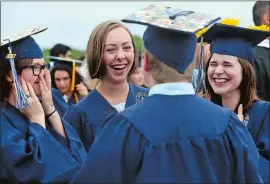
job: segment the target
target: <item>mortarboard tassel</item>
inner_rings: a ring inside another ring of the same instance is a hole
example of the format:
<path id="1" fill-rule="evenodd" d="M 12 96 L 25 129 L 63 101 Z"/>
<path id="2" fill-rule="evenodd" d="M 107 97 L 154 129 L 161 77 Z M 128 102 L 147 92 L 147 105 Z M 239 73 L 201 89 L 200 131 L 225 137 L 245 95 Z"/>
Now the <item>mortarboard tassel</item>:
<path id="1" fill-rule="evenodd" d="M 9 53 L 6 58 L 10 60 L 10 62 L 13 78 L 15 86 L 16 94 L 16 108 L 21 109 L 25 108 L 26 105 L 28 105 L 28 99 L 24 92 L 23 91 L 21 85 L 18 80 L 17 75 L 17 73 L 15 67 L 14 59 L 16 55 L 17 54 L 12 54 L 12 49 L 10 40 L 7 41 L 9 41 L 9 45 L 8 49 Z"/>
<path id="2" fill-rule="evenodd" d="M 75 62 L 72 62 L 72 76 L 71 87 L 71 91 L 74 91 L 75 89 L 75 85 L 76 71 L 76 66 Z"/>
<path id="3" fill-rule="evenodd" d="M 199 63 L 198 74 L 197 83 L 198 85 L 196 89 L 196 93 L 202 92 L 203 93 L 207 92 L 206 91 L 205 81 L 204 78 L 205 80 L 204 64 L 204 47 L 203 38 L 201 38 L 200 49 L 200 59 Z"/>
<path id="4" fill-rule="evenodd" d="M 78 95 L 75 91 L 74 94 L 75 101 L 77 104 L 79 100 Z"/>

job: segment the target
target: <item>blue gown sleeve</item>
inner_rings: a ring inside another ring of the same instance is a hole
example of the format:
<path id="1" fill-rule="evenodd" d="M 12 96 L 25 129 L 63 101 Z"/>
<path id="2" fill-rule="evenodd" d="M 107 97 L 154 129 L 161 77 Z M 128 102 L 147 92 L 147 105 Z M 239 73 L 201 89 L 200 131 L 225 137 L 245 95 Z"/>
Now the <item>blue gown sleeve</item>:
<path id="1" fill-rule="evenodd" d="M 72 180 L 71 183 L 131 183 L 135 177 L 136 169 L 140 163 L 142 156 L 144 144 L 144 141 L 138 132 L 130 125 L 126 119 L 121 116 L 117 115 L 115 116 L 109 116 L 104 122 L 99 135 L 96 137 L 88 155 L 87 161 L 83 167 Z"/>
<path id="2" fill-rule="evenodd" d="M 253 139 L 248 130 L 233 112 L 230 117 L 230 122 L 226 132 L 227 137 L 226 142 L 227 147 L 231 150 L 231 158 L 233 166 L 234 176 L 233 181 L 239 183 L 245 182 L 246 183 L 262 183 L 262 179 L 259 173 L 259 154 Z"/>
<path id="3" fill-rule="evenodd" d="M 84 119 L 81 114 L 81 113 L 76 110 L 75 105 L 71 105 L 70 109 L 69 107 L 65 114 L 63 118 L 66 122 L 74 128 L 81 140 L 84 145 L 83 139 L 84 141 L 83 137 L 84 133 L 84 128 L 83 123 Z"/>
<path id="4" fill-rule="evenodd" d="M 70 153 L 66 151 L 62 145 L 57 142 L 49 132 L 37 123 L 29 123 L 27 133 L 23 133 L 17 129 L 12 124 L 12 117 L 4 117 L 2 116 L 0 120 L 1 122 L 1 172 L 0 174 L 1 180 L 8 181 L 12 180 L 14 182 L 39 182 L 46 183 L 50 181 L 55 177 L 69 170 L 79 169 L 82 164 L 72 157 Z M 62 182 L 68 182 L 72 178 L 75 172 L 64 180 L 60 179 L 58 180 Z M 83 152 L 77 149 L 77 152 L 83 156 Z M 74 135 L 69 137 L 73 140 Z M 72 131 L 66 129 L 67 132 Z M 71 146 L 73 149 L 75 146 Z"/>
<path id="5" fill-rule="evenodd" d="M 61 144 L 69 151 L 70 151 L 69 143 L 68 139 L 63 136 L 54 129 L 50 124 L 51 123 L 46 123 L 46 128 L 48 132 L 50 132 L 51 135 Z"/>
<path id="6" fill-rule="evenodd" d="M 270 119 L 270 103 L 268 102 L 263 102 L 261 101 L 254 104 L 254 108 L 252 109 L 251 110 L 251 118 L 252 116 L 251 124 L 248 124 L 249 130 L 252 136 L 255 141 L 257 148 L 261 156 L 260 155 L 259 166 L 259 170 L 262 178 L 265 183 L 269 183 L 270 179 L 270 174 L 269 176 L 270 170 Z"/>
<path id="7" fill-rule="evenodd" d="M 260 126 L 255 139 L 257 147 L 259 152 L 263 157 L 269 161 L 270 161 L 270 105 L 268 102 L 268 107 L 266 110 L 262 120 L 261 126 Z"/>
<path id="8" fill-rule="evenodd" d="M 69 107 L 69 106 L 64 100 L 62 95 L 60 91 L 54 88 L 52 88 L 52 97 L 54 105 L 61 118 L 62 118 Z"/>
<path id="9" fill-rule="evenodd" d="M 61 145 L 67 149 L 79 163 L 84 163 L 86 159 L 87 155 L 86 151 L 77 133 L 65 120 L 61 119 L 66 135 L 66 137 L 63 136 L 54 129 L 50 124 L 51 123 L 47 123 L 47 129 L 50 133 Z"/>
<path id="10" fill-rule="evenodd" d="M 73 156 L 79 163 L 84 164 L 87 158 L 87 153 L 84 147 L 82 142 L 77 133 L 72 126 L 68 124 L 65 120 L 62 119 L 62 122 L 65 130 L 66 136 L 68 138 L 64 138 L 67 141 L 64 143 L 68 144 L 69 149 L 71 152 Z M 61 134 L 60 136 L 63 138 L 63 136 Z"/>
<path id="11" fill-rule="evenodd" d="M 67 111 L 65 114 L 63 119 L 71 125 L 76 131 L 80 138 L 82 143 L 83 143 L 84 147 L 88 153 L 90 147 L 92 144 L 94 140 L 94 128 L 92 124 L 91 123 L 87 123 L 87 121 L 84 115 L 77 109 L 76 105 L 72 105 Z"/>

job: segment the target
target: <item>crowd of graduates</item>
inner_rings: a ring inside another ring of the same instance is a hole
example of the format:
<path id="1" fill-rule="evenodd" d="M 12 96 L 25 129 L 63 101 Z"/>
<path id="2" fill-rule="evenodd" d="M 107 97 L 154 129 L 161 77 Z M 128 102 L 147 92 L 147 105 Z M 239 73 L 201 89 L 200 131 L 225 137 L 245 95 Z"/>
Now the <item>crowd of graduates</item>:
<path id="1" fill-rule="evenodd" d="M 165 20 L 155 17 L 159 24 L 140 20 L 132 21 L 125 19 L 121 21 L 108 20 L 97 25 L 91 32 L 86 48 L 85 56 L 77 60 L 73 59 L 70 46 L 57 44 L 50 49 L 49 63 L 45 63 L 42 49 L 34 39 L 34 35 L 46 31 L 46 28 L 37 28 L 9 37 L 1 38 L 0 57 L 0 109 L 1 143 L 0 181 L 4 183 L 15 182 L 62 183 L 212 183 L 270 183 L 270 177 L 270 60 L 269 44 L 270 32 L 269 28 L 270 22 L 269 1 L 256 1 L 253 8 L 253 18 L 255 26 L 246 28 L 239 26 L 237 20 L 217 18 L 199 31 L 188 30 L 177 27 L 178 16 L 188 16 L 195 12 L 181 12 L 168 18 L 176 24 L 169 27 L 164 26 Z M 138 54 L 130 31 L 122 22 L 142 24 L 148 26 L 143 35 L 143 52 Z M 145 10 L 152 8 L 167 12 L 170 7 L 152 5 Z M 140 15 L 146 12 L 140 11 Z"/>

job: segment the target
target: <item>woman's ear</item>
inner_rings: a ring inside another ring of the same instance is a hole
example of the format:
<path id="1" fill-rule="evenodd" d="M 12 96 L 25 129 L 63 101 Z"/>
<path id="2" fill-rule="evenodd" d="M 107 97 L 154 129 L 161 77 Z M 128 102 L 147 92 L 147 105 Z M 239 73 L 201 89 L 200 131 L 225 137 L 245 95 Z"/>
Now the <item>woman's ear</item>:
<path id="1" fill-rule="evenodd" d="M 14 82 L 12 72 L 10 71 L 6 73 L 6 80 L 11 83 L 13 83 Z"/>

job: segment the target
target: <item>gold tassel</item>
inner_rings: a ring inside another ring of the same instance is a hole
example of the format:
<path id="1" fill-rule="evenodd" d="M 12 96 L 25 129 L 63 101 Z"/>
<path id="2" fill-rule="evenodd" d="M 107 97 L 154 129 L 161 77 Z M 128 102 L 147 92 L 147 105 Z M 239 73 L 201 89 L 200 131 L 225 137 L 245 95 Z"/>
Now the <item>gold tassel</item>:
<path id="1" fill-rule="evenodd" d="M 74 92 L 75 102 L 77 103 L 79 100 L 78 96 L 76 92 Z"/>
<path id="2" fill-rule="evenodd" d="M 72 76 L 71 87 L 71 91 L 74 91 L 75 87 L 75 80 L 76 76 L 75 73 L 76 75 L 76 70 L 75 69 L 76 65 L 74 61 L 72 64 Z"/>

